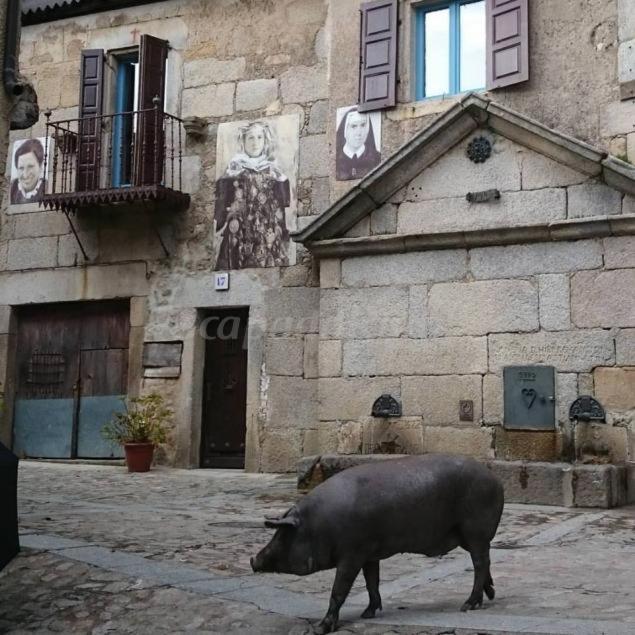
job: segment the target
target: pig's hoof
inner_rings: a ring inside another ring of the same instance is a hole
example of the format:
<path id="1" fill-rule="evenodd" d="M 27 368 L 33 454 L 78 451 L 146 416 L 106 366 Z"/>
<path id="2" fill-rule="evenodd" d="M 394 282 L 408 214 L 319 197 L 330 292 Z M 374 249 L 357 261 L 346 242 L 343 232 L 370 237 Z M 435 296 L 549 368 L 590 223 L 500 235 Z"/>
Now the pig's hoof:
<path id="1" fill-rule="evenodd" d="M 482 599 L 474 599 L 470 598 L 462 605 L 461 610 L 463 612 L 470 610 L 474 610 L 482 606 Z"/>
<path id="2" fill-rule="evenodd" d="M 328 633 L 334 632 L 336 629 L 336 624 L 329 621 L 324 621 L 324 620 L 318 624 L 314 628 L 314 633 L 317 635 L 324 635 Z"/>
<path id="3" fill-rule="evenodd" d="M 495 597 L 495 590 L 493 586 L 491 585 L 485 585 L 484 590 L 489 600 L 493 600 Z"/>
<path id="4" fill-rule="evenodd" d="M 361 618 L 366 619 L 371 619 L 375 617 L 376 612 L 377 608 L 381 609 L 381 605 L 380 607 L 374 607 L 368 606 L 361 615 Z"/>

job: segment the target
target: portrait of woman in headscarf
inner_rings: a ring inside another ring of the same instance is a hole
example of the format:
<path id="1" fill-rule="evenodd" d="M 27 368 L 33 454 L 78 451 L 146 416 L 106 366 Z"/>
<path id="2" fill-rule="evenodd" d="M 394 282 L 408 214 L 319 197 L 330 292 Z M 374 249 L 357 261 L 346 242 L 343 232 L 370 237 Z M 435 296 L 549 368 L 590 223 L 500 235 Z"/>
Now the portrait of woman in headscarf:
<path id="1" fill-rule="evenodd" d="M 271 126 L 265 121 L 255 121 L 240 127 L 237 137 L 238 151 L 230 160 L 224 173 L 216 182 L 215 220 L 218 251 L 216 270 L 223 270 L 259 267 L 289 266 L 289 248 L 290 236 L 286 221 L 286 209 L 290 204 L 290 185 L 288 177 L 279 168 L 275 157 L 276 145 Z"/>
<path id="2" fill-rule="evenodd" d="M 360 113 L 355 105 L 354 107 L 338 109 L 338 122 L 336 138 L 336 180 L 346 180 L 361 179 L 381 162 L 380 144 L 380 116 L 376 113 Z"/>

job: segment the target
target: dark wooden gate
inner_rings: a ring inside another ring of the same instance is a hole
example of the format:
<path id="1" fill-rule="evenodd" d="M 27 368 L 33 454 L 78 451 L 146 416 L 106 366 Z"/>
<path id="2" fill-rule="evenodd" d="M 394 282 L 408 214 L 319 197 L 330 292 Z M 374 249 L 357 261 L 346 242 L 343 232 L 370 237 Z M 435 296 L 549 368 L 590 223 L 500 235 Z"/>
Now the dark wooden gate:
<path id="1" fill-rule="evenodd" d="M 101 435 L 102 425 L 111 418 L 113 412 L 123 410 L 127 387 L 129 324 L 129 302 L 90 302 L 24 307 L 18 311 L 17 384 L 14 420 L 14 451 L 19 455 L 43 458 L 113 458 L 121 456 L 120 448 L 104 440 Z"/>
<path id="2" fill-rule="evenodd" d="M 246 427 L 247 341 L 248 309 L 222 309 L 209 314 L 206 319 L 206 346 L 204 380 L 204 392 L 202 420 L 201 467 L 209 467 L 244 468 Z"/>

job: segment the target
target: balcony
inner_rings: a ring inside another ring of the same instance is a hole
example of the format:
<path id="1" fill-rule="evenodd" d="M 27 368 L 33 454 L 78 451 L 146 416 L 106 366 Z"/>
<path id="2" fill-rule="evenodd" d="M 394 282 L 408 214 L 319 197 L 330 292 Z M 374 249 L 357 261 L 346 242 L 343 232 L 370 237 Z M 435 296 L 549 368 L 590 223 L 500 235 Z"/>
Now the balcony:
<path id="1" fill-rule="evenodd" d="M 45 208 L 67 212 L 77 212 L 83 209 L 133 207 L 137 205 L 152 209 L 182 210 L 189 206 L 190 195 L 183 192 L 182 151 L 185 136 L 182 120 L 157 108 L 53 122 L 47 112 L 46 137 L 52 140 L 52 147 L 47 149 L 44 169 L 49 182 L 41 203 Z"/>

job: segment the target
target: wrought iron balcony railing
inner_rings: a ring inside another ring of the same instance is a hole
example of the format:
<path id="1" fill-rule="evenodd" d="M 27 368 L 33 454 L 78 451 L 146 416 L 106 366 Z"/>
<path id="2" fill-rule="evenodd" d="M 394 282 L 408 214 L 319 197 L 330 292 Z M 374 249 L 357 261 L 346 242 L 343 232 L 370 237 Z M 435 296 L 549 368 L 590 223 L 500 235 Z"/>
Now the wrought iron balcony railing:
<path id="1" fill-rule="evenodd" d="M 47 145 L 44 170 L 49 183 L 41 201 L 46 208 L 70 212 L 90 207 L 142 202 L 166 203 L 171 208 L 186 208 L 191 197 L 183 191 L 183 153 L 184 137 L 183 122 L 175 116 L 165 113 L 157 106 L 153 109 L 141 110 L 52 122 L 48 112 L 46 128 Z"/>

